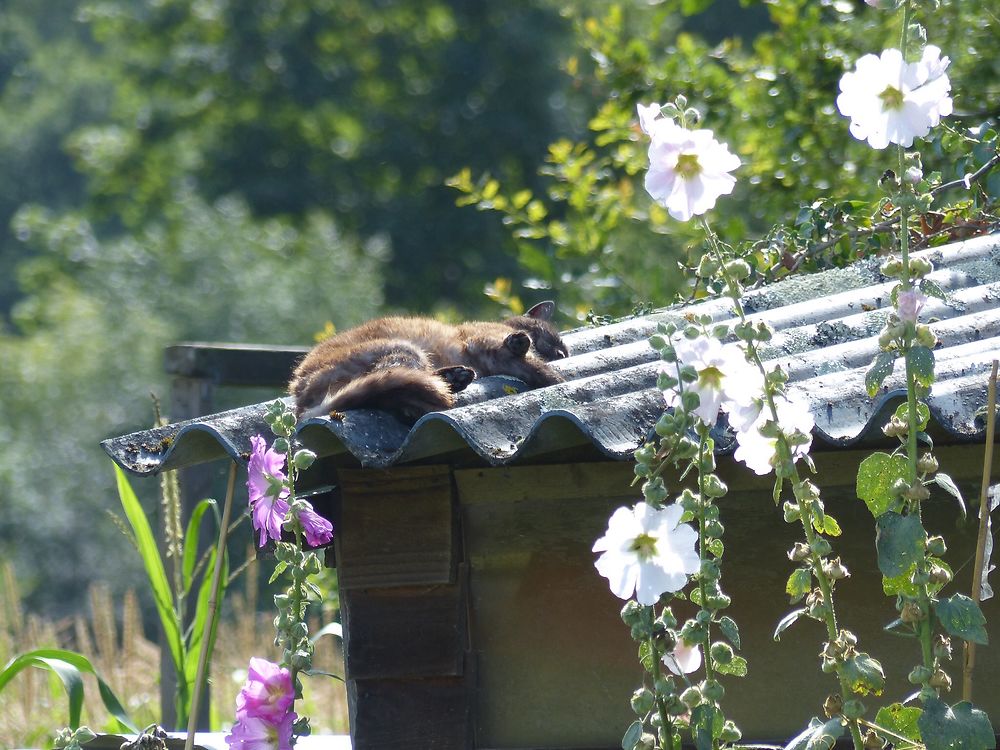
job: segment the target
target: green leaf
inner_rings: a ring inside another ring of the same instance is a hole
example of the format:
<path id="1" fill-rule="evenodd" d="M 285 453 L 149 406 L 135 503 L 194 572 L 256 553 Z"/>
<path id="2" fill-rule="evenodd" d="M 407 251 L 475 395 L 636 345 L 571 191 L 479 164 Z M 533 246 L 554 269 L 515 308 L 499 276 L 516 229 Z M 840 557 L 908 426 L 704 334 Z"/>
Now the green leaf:
<path id="1" fill-rule="evenodd" d="M 879 696 L 884 689 L 885 679 L 883 671 L 879 662 L 866 653 L 859 652 L 844 661 L 842 673 L 847 680 L 849 686 L 852 691 L 861 695 L 872 693 Z"/>
<path id="2" fill-rule="evenodd" d="M 710 553 L 717 558 L 722 558 L 724 551 L 724 545 L 721 539 L 713 538 L 708 541 L 707 547 Z"/>
<path id="3" fill-rule="evenodd" d="M 930 413 L 928 405 L 921 401 L 916 401 L 916 407 L 918 426 L 918 431 L 922 431 L 926 429 L 930 419 Z M 908 423 L 909 419 L 909 407 L 908 402 L 903 401 L 897 408 L 894 413 L 895 417 L 904 422 Z"/>
<path id="4" fill-rule="evenodd" d="M 926 387 L 932 386 L 934 379 L 934 355 L 932 350 L 923 346 L 915 346 L 908 352 L 907 359 L 911 370 L 917 383 Z"/>
<path id="5" fill-rule="evenodd" d="M 966 505 L 964 499 L 960 490 L 956 484 L 949 475 L 939 472 L 934 475 L 933 480 L 936 484 L 958 500 L 958 503 L 963 521 L 967 515 Z"/>
<path id="6" fill-rule="evenodd" d="M 639 644 L 638 653 L 638 660 L 647 672 L 652 673 L 654 672 L 655 662 L 652 648 L 648 640 L 644 640 Z"/>
<path id="7" fill-rule="evenodd" d="M 985 713 L 972 707 L 970 703 L 963 701 L 951 707 L 937 698 L 932 698 L 924 702 L 924 710 L 918 721 L 921 737 L 927 750 L 994 750 L 996 746 L 995 737 L 989 719 Z"/>
<path id="8" fill-rule="evenodd" d="M 274 583 L 288 567 L 288 563 L 285 561 L 279 561 L 275 566 L 274 570 L 271 575 L 268 581 L 269 584 Z"/>
<path id="9" fill-rule="evenodd" d="M 184 674 L 185 651 L 179 619 L 174 605 L 171 591 L 154 536 L 141 506 L 124 473 L 118 466 L 114 465 L 120 502 L 135 536 L 138 550 L 143 563 L 146 575 L 175 669 L 178 674 Z"/>
<path id="10" fill-rule="evenodd" d="M 785 750 L 831 750 L 839 737 L 843 734 L 844 727 L 839 718 L 831 719 L 825 723 L 814 717 L 807 729 L 794 738 L 786 745 Z"/>
<path id="11" fill-rule="evenodd" d="M 875 722 L 878 726 L 887 730 L 895 735 L 905 737 L 916 743 L 920 743 L 920 733 L 917 723 L 923 712 L 920 708 L 912 707 L 906 707 L 898 702 L 880 709 L 876 715 Z M 893 737 L 886 735 L 882 738 L 892 741 Z"/>
<path id="12" fill-rule="evenodd" d="M 806 595 L 810 592 L 812 586 L 811 581 L 811 571 L 807 568 L 797 568 L 790 576 L 786 584 L 786 593 L 789 594 L 791 603 L 801 600 Z"/>
<path id="13" fill-rule="evenodd" d="M 314 645 L 321 637 L 328 635 L 338 638 L 343 639 L 343 629 L 341 623 L 336 622 L 334 621 L 327 624 L 309 638 Z"/>
<path id="14" fill-rule="evenodd" d="M 841 528 L 835 518 L 827 514 L 824 514 L 821 525 L 817 530 L 829 536 L 834 537 L 840 536 L 842 532 Z M 814 516 L 814 525 L 818 519 Z"/>
<path id="15" fill-rule="evenodd" d="M 69 703 L 69 728 L 76 730 L 79 726 L 84 694 L 84 685 L 81 674 L 91 674 L 96 678 L 100 695 L 107 710 L 123 729 L 138 734 L 138 729 L 131 721 L 121 703 L 107 684 L 98 674 L 87 658 L 75 652 L 59 649 L 37 649 L 17 656 L 10 660 L 0 673 L 0 692 L 19 672 L 28 667 L 34 667 L 48 670 L 57 675 L 66 690 Z"/>
<path id="16" fill-rule="evenodd" d="M 200 543 L 200 528 L 201 520 L 205 512 L 211 508 L 215 513 L 218 528 L 219 519 L 217 505 L 213 499 L 203 499 L 197 504 L 192 512 L 187 527 L 183 547 L 182 581 L 185 591 L 190 592 L 192 585 L 192 579 L 196 565 Z"/>
<path id="17" fill-rule="evenodd" d="M 184 677 L 188 685 L 192 688 L 197 677 L 197 670 L 205 627 L 211 606 L 213 577 L 217 552 L 213 549 L 210 553 L 198 592 L 195 614 L 191 622 L 184 667 Z M 208 636 L 208 654 L 210 658 L 214 648 L 219 620 L 218 611 L 224 597 L 229 574 L 228 553 L 224 551 L 218 590 L 215 594 L 216 610 Z M 185 706 L 185 712 L 190 712 L 190 706 Z M 183 695 L 191 696 L 193 694 L 189 691 Z"/>
<path id="18" fill-rule="evenodd" d="M 682 0 L 681 5 L 681 11 L 683 16 L 690 16 L 698 14 L 704 11 L 711 6 L 713 0 Z"/>
<path id="19" fill-rule="evenodd" d="M 902 575 L 891 577 L 883 577 L 883 591 L 888 596 L 894 596 L 900 594 L 916 597 L 919 593 L 919 587 L 911 581 L 916 568 L 915 562 Z M 928 563 L 935 563 L 945 569 L 953 577 L 953 572 L 950 566 L 939 558 L 928 556 Z M 928 590 L 933 596 L 943 587 L 945 583 L 928 583 Z"/>
<path id="20" fill-rule="evenodd" d="M 876 547 L 878 555 L 878 565 L 881 572 L 888 578 L 899 576 L 906 572 L 923 556 L 926 542 L 926 533 L 916 515 L 903 516 L 891 511 L 878 517 L 877 523 Z"/>
<path id="21" fill-rule="evenodd" d="M 892 492 L 892 485 L 896 480 L 906 477 L 908 468 L 906 456 L 876 452 L 864 459 L 859 467 L 856 486 L 857 497 L 865 502 L 872 515 L 877 518 L 899 502 Z"/>
<path id="22" fill-rule="evenodd" d="M 723 635 L 728 639 L 735 649 L 739 650 L 741 648 L 740 641 L 740 636 L 738 627 L 735 621 L 728 616 L 724 616 L 719 619 L 718 624 Z"/>
<path id="23" fill-rule="evenodd" d="M 639 721 L 635 721 L 630 725 L 623 738 L 621 744 L 622 750 L 633 750 L 638 744 L 641 738 L 643 731 L 643 724 Z"/>
<path id="24" fill-rule="evenodd" d="M 920 290 L 930 297 L 934 297 L 945 302 L 950 302 L 950 299 L 944 289 L 934 282 L 927 278 L 923 278 L 920 283 Z"/>
<path id="25" fill-rule="evenodd" d="M 721 674 L 730 675 L 740 677 L 746 677 L 748 665 L 747 660 L 743 657 L 735 654 L 728 664 L 715 663 L 715 667 L 717 672 Z"/>
<path id="26" fill-rule="evenodd" d="M 967 641 L 984 645 L 988 645 L 988 636 L 985 628 L 986 620 L 978 604 L 966 595 L 956 594 L 948 598 L 939 600 L 935 605 L 935 610 L 937 617 L 945 631 L 951 635 L 959 637 Z"/>
<path id="27" fill-rule="evenodd" d="M 780 641 L 780 635 L 798 619 L 808 611 L 804 608 L 800 608 L 792 611 L 784 616 L 779 622 L 773 635 L 774 641 Z"/>
<path id="28" fill-rule="evenodd" d="M 893 372 L 896 356 L 895 352 L 884 351 L 880 351 L 865 375 L 865 386 L 869 396 L 874 397 L 884 381 Z"/>

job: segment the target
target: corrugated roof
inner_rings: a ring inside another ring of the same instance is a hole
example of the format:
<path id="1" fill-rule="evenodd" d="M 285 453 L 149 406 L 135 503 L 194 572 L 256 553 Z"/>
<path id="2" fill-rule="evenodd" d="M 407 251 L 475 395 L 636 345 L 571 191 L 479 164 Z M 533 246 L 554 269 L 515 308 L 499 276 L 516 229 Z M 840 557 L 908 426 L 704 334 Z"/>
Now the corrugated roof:
<path id="1" fill-rule="evenodd" d="M 500 376 L 476 381 L 460 395 L 458 407 L 424 416 L 411 430 L 387 414 L 370 410 L 349 411 L 342 420 L 313 419 L 299 427 L 299 439 L 322 456 L 335 456 L 340 462 L 377 468 L 428 460 L 494 465 L 543 460 L 584 448 L 614 459 L 627 459 L 648 434 L 662 411 L 664 401 L 655 384 L 660 361 L 646 341 L 660 321 L 677 320 L 690 313 L 708 314 L 718 322 L 734 317 L 727 299 L 712 299 L 602 326 L 575 330 L 563 335 L 572 356 L 555 364 L 568 382 L 536 390 L 511 393 L 520 383 Z M 864 391 L 864 374 L 877 350 L 877 336 L 890 309 L 889 294 L 894 282 L 881 276 L 878 259 L 867 259 L 847 268 L 791 278 L 747 293 L 746 306 L 752 318 L 767 321 L 777 333 L 762 353 L 767 361 L 780 364 L 790 375 L 790 386 L 807 396 L 816 419 L 818 446 L 845 446 L 878 435 L 885 411 L 902 396 L 901 366 L 885 383 L 877 398 L 871 400 Z M 975 414 L 985 403 L 988 368 L 1000 351 L 1000 235 L 989 235 L 918 253 L 935 263 L 931 278 L 950 295 L 947 303 L 932 298 L 923 311 L 940 341 L 935 353 L 937 381 L 928 400 L 935 423 L 951 440 L 977 439 L 983 429 Z M 228 456 L 245 461 L 252 434 L 270 434 L 263 420 L 266 404 L 259 404 L 105 441 L 101 445 L 121 467 L 138 474 L 150 474 Z"/>

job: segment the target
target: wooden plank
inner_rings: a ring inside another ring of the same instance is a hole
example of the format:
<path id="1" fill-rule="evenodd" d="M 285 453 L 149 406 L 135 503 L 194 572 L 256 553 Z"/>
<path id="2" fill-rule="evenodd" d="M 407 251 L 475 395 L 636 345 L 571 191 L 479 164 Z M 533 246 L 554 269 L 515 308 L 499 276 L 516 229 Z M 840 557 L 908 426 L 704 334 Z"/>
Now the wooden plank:
<path id="1" fill-rule="evenodd" d="M 537 466 L 512 466 L 455 470 L 454 474 L 461 505 L 495 501 L 516 502 L 527 500 L 583 500 L 597 498 L 632 498 L 637 501 L 641 498 L 641 486 L 631 484 L 634 478 L 633 461 L 580 463 Z M 872 449 L 854 450 L 816 451 L 812 455 L 817 467 L 818 483 L 825 488 L 853 486 L 856 482 L 857 468 L 861 461 L 872 453 Z M 984 449 L 982 445 L 947 445 L 934 448 L 942 470 L 957 481 L 977 479 L 981 474 Z M 770 490 L 773 485 L 773 476 L 758 477 L 728 456 L 719 457 L 717 472 L 732 491 L 755 490 Z M 1000 461 L 1000 445 L 994 451 L 994 462 Z"/>
<path id="2" fill-rule="evenodd" d="M 366 591 L 344 591 L 340 598 L 345 629 L 345 658 L 347 674 L 354 680 L 422 677 L 431 676 L 458 676 L 463 674 L 463 657 L 468 648 L 467 619 L 466 613 L 468 603 L 467 566 L 462 566 L 457 584 L 432 587 L 378 589 Z"/>
<path id="3" fill-rule="evenodd" d="M 335 535 L 339 568 L 338 575 L 340 590 L 455 583 L 457 566 L 456 547 L 457 512 L 453 496 L 451 471 L 447 466 L 397 468 L 385 471 L 369 470 L 342 470 L 338 473 L 341 492 L 340 524 Z"/>
<path id="4" fill-rule="evenodd" d="M 282 386 L 288 382 L 290 375 L 296 364 L 308 350 L 308 347 L 287 347 L 217 343 L 182 343 L 165 348 L 164 354 L 164 368 L 167 374 L 207 380 L 218 385 L 249 386 Z"/>
<path id="5" fill-rule="evenodd" d="M 349 680 L 347 688 L 350 708 L 350 723 L 353 750 L 466 750 L 473 747 L 469 690 L 464 678 L 442 678 L 433 680 Z"/>

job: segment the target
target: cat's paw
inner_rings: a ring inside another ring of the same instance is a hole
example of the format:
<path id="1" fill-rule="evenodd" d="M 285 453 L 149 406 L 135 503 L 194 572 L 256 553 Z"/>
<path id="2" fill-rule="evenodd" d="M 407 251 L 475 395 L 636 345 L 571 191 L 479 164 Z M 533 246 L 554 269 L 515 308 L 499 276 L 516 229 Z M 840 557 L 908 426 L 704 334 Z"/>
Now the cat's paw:
<path id="1" fill-rule="evenodd" d="M 518 331 L 507 336 L 504 341 L 504 346 L 514 355 L 518 357 L 525 357 L 531 346 L 531 339 L 529 335 L 522 331 Z"/>
<path id="2" fill-rule="evenodd" d="M 464 366 L 452 366 L 439 369 L 434 374 L 444 380 L 448 385 L 451 392 L 456 393 L 464 390 L 476 377 L 476 372 L 471 368 Z"/>

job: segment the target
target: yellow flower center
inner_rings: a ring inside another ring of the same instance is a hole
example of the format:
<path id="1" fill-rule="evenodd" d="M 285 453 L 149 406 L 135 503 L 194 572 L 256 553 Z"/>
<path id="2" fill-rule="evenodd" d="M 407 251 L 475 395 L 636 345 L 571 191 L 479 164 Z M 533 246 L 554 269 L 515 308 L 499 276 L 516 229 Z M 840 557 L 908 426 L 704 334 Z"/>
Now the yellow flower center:
<path id="1" fill-rule="evenodd" d="M 640 533 L 633 541 L 630 549 L 637 553 L 638 557 L 643 561 L 648 560 L 655 556 L 657 540 L 656 538 L 645 533 Z"/>
<path id="2" fill-rule="evenodd" d="M 702 168 L 698 161 L 697 154 L 681 154 L 678 158 L 675 168 L 676 173 L 686 180 L 690 180 L 702 172 Z"/>
<path id="3" fill-rule="evenodd" d="M 714 366 L 709 366 L 699 371 L 698 376 L 698 381 L 700 385 L 720 390 L 724 376 L 721 370 Z"/>
<path id="4" fill-rule="evenodd" d="M 902 108 L 904 100 L 904 95 L 900 90 L 892 86 L 888 86 L 879 96 L 886 110 L 893 110 Z"/>

